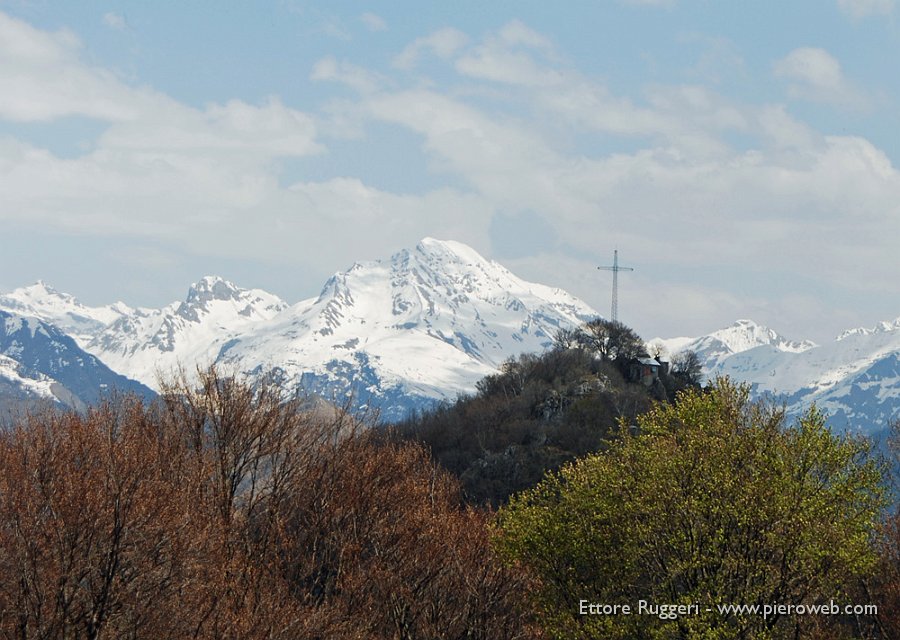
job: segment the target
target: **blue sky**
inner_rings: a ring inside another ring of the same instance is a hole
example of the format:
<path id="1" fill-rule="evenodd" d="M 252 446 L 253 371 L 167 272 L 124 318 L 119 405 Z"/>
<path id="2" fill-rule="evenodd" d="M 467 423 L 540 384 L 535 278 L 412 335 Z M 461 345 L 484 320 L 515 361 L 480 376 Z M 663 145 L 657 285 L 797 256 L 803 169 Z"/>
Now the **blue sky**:
<path id="1" fill-rule="evenodd" d="M 610 262 L 614 247 L 635 272 L 621 275 L 620 317 L 646 337 L 701 334 L 747 316 L 794 338 L 827 340 L 847 327 L 868 326 L 900 315 L 900 81 L 900 12 L 894 0 L 827 0 L 784 2 L 667 1 L 493 2 L 79 2 L 0 0 L 0 291 L 42 279 L 92 305 L 120 299 L 132 305 L 157 306 L 182 297 L 188 285 L 209 272 L 272 291 L 292 302 L 315 295 L 327 276 L 357 260 L 382 258 L 427 236 L 463 241 L 526 278 L 569 289 L 606 314 L 611 276 L 594 268 Z"/>

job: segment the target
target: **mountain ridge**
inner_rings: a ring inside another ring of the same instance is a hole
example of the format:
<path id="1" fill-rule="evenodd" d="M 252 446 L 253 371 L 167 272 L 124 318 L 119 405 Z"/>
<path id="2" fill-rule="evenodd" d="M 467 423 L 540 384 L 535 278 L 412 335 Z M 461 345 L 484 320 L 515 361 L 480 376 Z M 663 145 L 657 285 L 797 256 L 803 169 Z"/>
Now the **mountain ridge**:
<path id="1" fill-rule="evenodd" d="M 109 392 L 118 391 L 137 394 L 148 399 L 154 395 L 149 388 L 113 371 L 95 356 L 81 349 L 75 339 L 54 325 L 38 318 L 18 314 L 0 309 L 0 355 L 3 359 L 0 375 L 3 379 L 6 397 L 30 402 L 37 399 L 45 400 L 71 408 L 80 409 L 100 401 Z"/>
<path id="2" fill-rule="evenodd" d="M 791 341 L 766 328 L 751 321 L 743 343 L 735 342 L 726 345 L 720 336 L 739 325 L 741 321 L 730 327 L 693 339 L 655 340 L 651 342 L 669 350 L 672 356 L 690 349 L 697 353 L 707 378 L 722 375 L 750 385 L 755 394 L 783 403 L 792 415 L 800 414 L 814 404 L 826 413 L 830 424 L 835 428 L 872 433 L 883 432 L 900 414 L 900 374 L 895 374 L 900 357 L 900 321 L 879 323 L 871 329 L 861 328 L 844 331 L 833 340 L 820 345 L 807 341 Z M 758 338 L 762 335 L 769 336 L 768 340 Z"/>
<path id="3" fill-rule="evenodd" d="M 493 372 L 505 360 L 522 352 L 545 350 L 558 329 L 573 327 L 599 315 L 591 307 L 561 289 L 525 281 L 462 243 L 425 237 L 415 247 L 399 250 L 388 259 L 357 263 L 327 279 L 318 296 L 291 305 L 261 289 L 244 289 L 219 276 L 205 276 L 189 287 L 186 297 L 159 309 L 119 308 L 114 317 L 105 306 L 92 310 L 44 285 L 49 303 L 16 291 L 6 297 L 18 303 L 29 298 L 31 311 L 72 327 L 72 317 L 113 317 L 107 325 L 77 323 L 84 348 L 120 373 L 155 388 L 159 379 L 179 370 L 216 363 L 253 376 L 271 371 L 289 386 L 328 395 L 337 400 L 353 396 L 362 407 L 377 406 L 389 417 L 402 417 L 406 412 L 474 390 L 476 381 Z"/>
<path id="4" fill-rule="evenodd" d="M 184 298 L 157 309 L 133 308 L 121 303 L 92 308 L 42 282 L 0 296 L 0 309 L 36 317 L 72 335 L 78 345 L 115 371 L 155 389 L 160 377 L 214 363 L 251 376 L 273 374 L 290 388 L 318 393 L 338 403 L 352 397 L 361 408 L 380 407 L 389 419 L 473 391 L 478 380 L 495 372 L 510 356 L 547 349 L 557 332 L 601 316 L 584 302 L 558 288 L 522 280 L 495 261 L 488 260 L 463 243 L 426 237 L 413 247 L 402 249 L 386 259 L 355 263 L 329 277 L 316 296 L 291 304 L 261 289 L 245 289 L 220 276 L 204 276 L 189 287 Z M 825 344 L 789 339 L 752 320 L 744 319 L 703 336 L 649 340 L 649 348 L 671 356 L 690 349 L 698 354 L 707 378 L 723 374 L 750 385 L 755 393 L 785 402 L 790 412 L 798 413 L 814 402 L 832 415 L 832 424 L 850 425 L 867 432 L 878 431 L 900 415 L 900 380 L 893 375 L 900 352 L 900 319 L 845 331 Z"/>

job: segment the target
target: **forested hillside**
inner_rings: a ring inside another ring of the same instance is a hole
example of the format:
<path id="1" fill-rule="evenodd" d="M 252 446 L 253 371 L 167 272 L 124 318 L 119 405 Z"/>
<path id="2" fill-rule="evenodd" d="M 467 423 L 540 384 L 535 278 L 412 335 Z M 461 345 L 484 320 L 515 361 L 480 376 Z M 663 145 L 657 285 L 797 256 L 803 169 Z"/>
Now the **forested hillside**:
<path id="1" fill-rule="evenodd" d="M 888 471 L 863 439 L 832 434 L 816 410 L 791 424 L 780 408 L 751 401 L 748 388 L 723 379 L 700 389 L 696 359 L 685 357 L 668 370 L 647 354 L 639 337 L 623 325 L 598 321 L 558 336 L 556 349 L 507 362 L 502 372 L 480 381 L 477 394 L 389 429 L 365 423 L 346 410 L 320 404 L 312 407 L 267 379 L 250 381 L 211 369 L 200 373 L 199 384 L 184 379 L 167 382 L 154 403 L 128 397 L 78 413 L 49 410 L 31 414 L 0 431 L 0 638 L 265 639 L 578 639 L 739 638 L 888 640 L 900 633 L 900 526 L 889 501 Z M 792 614 L 727 609 L 731 606 L 791 606 Z M 807 615 L 811 607 L 838 605 L 837 613 Z"/>
<path id="2" fill-rule="evenodd" d="M 308 413 L 272 385 L 251 386 L 209 370 L 198 389 L 183 382 L 167 386 L 160 404 L 147 407 L 139 399 L 93 408 L 85 414 L 42 412 L 0 433 L 0 637 L 12 639 L 199 638 L 205 639 L 444 638 L 518 639 L 538 636 L 521 594 L 529 589 L 530 574 L 501 562 L 489 543 L 490 513 L 462 507 L 456 478 L 436 468 L 420 445 L 387 443 L 343 411 Z"/>
<path id="3" fill-rule="evenodd" d="M 648 379 L 632 379 L 635 360 L 646 355 L 643 340 L 628 326 L 600 319 L 591 322 L 576 330 L 560 332 L 552 349 L 540 354 L 524 354 L 503 364 L 498 374 L 487 376 L 477 384 L 477 393 L 412 417 L 396 426 L 399 437 L 425 443 L 435 460 L 460 478 L 467 498 L 474 504 L 503 504 L 511 494 L 536 484 L 546 473 L 579 456 L 605 449 L 621 430 L 635 424 L 637 416 L 647 411 L 656 402 L 676 402 L 680 390 L 699 387 L 700 373 L 698 362 L 687 353 L 669 366 L 665 363 Z"/>

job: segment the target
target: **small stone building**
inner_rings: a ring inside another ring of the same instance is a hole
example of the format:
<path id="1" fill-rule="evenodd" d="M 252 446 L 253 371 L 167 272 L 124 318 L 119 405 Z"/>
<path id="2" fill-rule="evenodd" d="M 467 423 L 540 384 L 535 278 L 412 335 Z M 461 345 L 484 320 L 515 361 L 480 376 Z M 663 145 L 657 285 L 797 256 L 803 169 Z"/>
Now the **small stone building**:
<path id="1" fill-rule="evenodd" d="M 640 382 L 649 388 L 659 377 L 660 370 L 663 365 L 658 361 L 648 355 L 645 355 L 634 359 L 629 363 L 628 370 L 628 380 L 631 382 Z"/>

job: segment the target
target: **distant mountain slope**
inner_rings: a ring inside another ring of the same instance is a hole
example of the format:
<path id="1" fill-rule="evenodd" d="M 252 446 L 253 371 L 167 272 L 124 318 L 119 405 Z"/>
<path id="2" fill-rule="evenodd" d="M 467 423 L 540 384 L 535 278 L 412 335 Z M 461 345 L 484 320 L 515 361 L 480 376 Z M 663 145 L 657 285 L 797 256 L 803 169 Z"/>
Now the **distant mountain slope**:
<path id="1" fill-rule="evenodd" d="M 87 350 L 120 373 L 155 388 L 158 374 L 169 375 L 180 366 L 189 369 L 217 362 L 233 370 L 255 374 L 274 371 L 285 384 L 341 401 L 351 395 L 359 406 L 377 405 L 387 417 L 400 417 L 415 408 L 473 390 L 476 382 L 511 356 L 548 348 L 559 328 L 570 328 L 599 315 L 583 302 L 561 290 L 521 280 L 497 263 L 487 260 L 465 244 L 427 238 L 411 249 L 401 251 L 386 261 L 358 263 L 328 279 L 318 297 L 290 305 L 266 291 L 243 289 L 219 277 L 205 277 L 189 289 L 186 299 L 159 309 L 131 309 L 123 305 L 91 309 L 41 283 L 0 298 L 0 308 L 14 306 L 76 332 Z"/>
<path id="2" fill-rule="evenodd" d="M 19 319 L 5 321 L 6 345 L 0 344 L 0 353 L 19 364 L 0 367 L 0 392 L 59 396 L 69 392 L 85 403 L 96 396 L 99 385 L 110 383 L 100 363 L 153 389 L 159 376 L 216 362 L 230 370 L 255 375 L 272 372 L 289 388 L 314 392 L 339 403 L 351 397 L 358 407 L 377 406 L 387 418 L 400 418 L 411 410 L 473 390 L 478 379 L 495 372 L 506 358 L 547 348 L 560 328 L 570 328 L 599 315 L 584 303 L 562 290 L 524 281 L 462 243 L 426 238 L 413 248 L 403 250 L 386 260 L 358 263 L 328 279 L 318 296 L 292 305 L 261 289 L 244 289 L 219 277 L 207 276 L 189 288 L 184 300 L 159 309 L 133 309 L 121 303 L 91 308 L 41 282 L 0 296 L 0 308 Z M 900 416 L 900 319 L 873 327 L 848 330 L 826 345 L 791 340 L 748 319 L 703 336 L 650 341 L 671 355 L 688 348 L 698 353 L 707 377 L 722 374 L 750 384 L 757 394 L 777 398 L 796 414 L 814 402 L 831 415 L 833 426 L 875 433 Z M 29 344 L 26 359 L 8 339 L 14 325 L 18 344 Z M 66 343 L 68 332 L 80 343 Z M 58 395 L 48 390 L 55 382 Z"/>
<path id="3" fill-rule="evenodd" d="M 464 244 L 427 238 L 412 249 L 400 251 L 385 262 L 358 263 L 330 278 L 316 300 L 299 304 L 224 347 L 218 359 L 243 370 L 272 366 L 293 384 L 342 397 L 350 393 L 365 404 L 372 398 L 390 416 L 400 416 L 412 405 L 451 398 L 474 389 L 475 382 L 495 370 L 507 357 L 548 348 L 558 328 L 571 328 L 598 315 L 583 302 L 561 290 L 521 280 L 497 263 L 487 260 Z"/>
<path id="4" fill-rule="evenodd" d="M 275 295 L 256 289 L 243 289 L 219 277 L 207 276 L 190 287 L 184 300 L 157 310 L 141 309 L 118 318 L 91 339 L 85 348 L 100 358 L 112 368 L 151 387 L 156 387 L 158 375 L 168 376 L 182 366 L 190 369 L 211 364 L 224 344 L 272 318 L 289 306 Z"/>
<path id="5" fill-rule="evenodd" d="M 751 320 L 742 319 L 727 327 L 697 338 L 654 339 L 650 343 L 661 345 L 672 354 L 685 350 L 694 351 L 699 357 L 706 371 L 714 371 L 730 356 L 761 346 L 769 346 L 779 352 L 799 353 L 817 346 L 812 341 L 790 341 L 774 331 Z"/>
<path id="6" fill-rule="evenodd" d="M 52 400 L 69 407 L 78 408 L 94 403 L 113 390 L 149 397 L 155 395 L 147 387 L 112 371 L 97 358 L 81 349 L 72 338 L 53 325 L 39 319 L 0 310 L 0 368 L 6 394 L 9 398 L 15 396 L 25 400 L 40 398 Z"/>
<path id="7" fill-rule="evenodd" d="M 61 293 L 42 281 L 17 289 L 7 294 L 0 295 L 0 308 L 24 316 L 39 318 L 54 325 L 72 337 L 83 347 L 101 331 L 117 319 L 135 314 L 137 311 L 120 302 L 101 307 L 88 307 L 69 294 Z"/>
<path id="8" fill-rule="evenodd" d="M 655 340 L 674 353 L 687 349 L 695 350 L 703 363 L 706 376 L 727 375 L 738 381 L 750 383 L 757 394 L 771 397 L 786 403 L 790 412 L 799 413 L 814 403 L 829 415 L 830 423 L 836 428 L 873 433 L 883 430 L 891 420 L 900 417 L 900 374 L 897 369 L 900 358 L 900 320 L 890 323 L 882 323 L 872 329 L 862 328 L 845 331 L 833 341 L 818 346 L 808 341 L 792 342 L 751 321 L 740 321 L 731 327 L 694 339 Z"/>
<path id="9" fill-rule="evenodd" d="M 0 355 L 0 423 L 5 418 L 4 411 L 22 408 L 29 408 L 45 405 L 63 404 L 75 408 L 80 408 L 71 398 L 71 394 L 67 394 L 58 383 L 40 373 L 27 371 L 23 365 L 7 356 Z"/>

